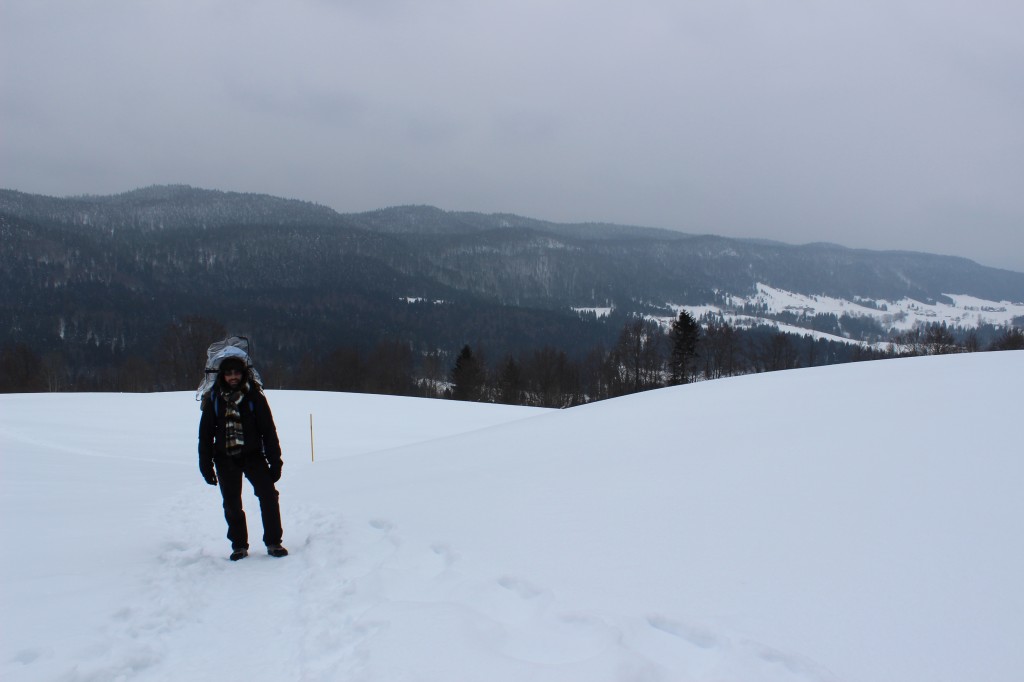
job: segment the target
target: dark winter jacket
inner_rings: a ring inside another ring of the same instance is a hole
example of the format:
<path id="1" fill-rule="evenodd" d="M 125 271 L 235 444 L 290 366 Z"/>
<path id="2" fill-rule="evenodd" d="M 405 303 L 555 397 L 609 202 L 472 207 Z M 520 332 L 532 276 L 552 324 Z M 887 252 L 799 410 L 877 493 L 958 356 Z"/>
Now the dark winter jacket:
<path id="1" fill-rule="evenodd" d="M 242 456 L 261 454 L 265 457 L 272 471 L 280 472 L 282 465 L 281 450 L 274 420 L 268 403 L 264 394 L 257 388 L 250 387 L 238 406 L 243 429 L 244 441 Z M 212 470 L 213 458 L 226 456 L 224 450 L 225 435 L 224 430 L 224 399 L 215 387 L 202 401 L 202 414 L 199 427 L 199 462 L 201 471 Z"/>

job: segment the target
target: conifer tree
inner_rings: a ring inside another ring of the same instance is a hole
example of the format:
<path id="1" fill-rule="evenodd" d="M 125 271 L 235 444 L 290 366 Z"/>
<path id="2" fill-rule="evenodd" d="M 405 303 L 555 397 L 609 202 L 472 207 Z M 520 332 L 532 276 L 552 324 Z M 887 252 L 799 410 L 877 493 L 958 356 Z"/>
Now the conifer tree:
<path id="1" fill-rule="evenodd" d="M 484 381 L 484 373 L 482 365 L 473 353 L 469 345 L 465 345 L 458 356 L 451 374 L 452 386 L 451 397 L 456 400 L 479 401 L 483 397 Z"/>
<path id="2" fill-rule="evenodd" d="M 669 363 L 670 367 L 669 384 L 676 385 L 686 383 L 690 380 L 695 371 L 701 329 L 695 319 L 686 310 L 681 310 L 678 317 L 673 323 L 670 330 L 670 339 L 671 347 Z"/>
<path id="3" fill-rule="evenodd" d="M 511 404 L 516 405 L 523 404 L 523 382 L 522 373 L 519 364 L 512 356 L 508 356 L 501 369 L 498 381 L 498 401 L 505 404 Z"/>
<path id="4" fill-rule="evenodd" d="M 1007 328 L 1003 333 L 991 346 L 991 350 L 1020 350 L 1024 349 L 1024 331 L 1017 328 Z"/>

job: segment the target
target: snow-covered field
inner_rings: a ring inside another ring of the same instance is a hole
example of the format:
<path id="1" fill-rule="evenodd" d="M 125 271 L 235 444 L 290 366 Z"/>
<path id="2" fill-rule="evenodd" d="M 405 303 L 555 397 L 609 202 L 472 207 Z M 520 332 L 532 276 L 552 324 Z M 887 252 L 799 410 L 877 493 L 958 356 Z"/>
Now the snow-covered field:
<path id="1" fill-rule="evenodd" d="M 195 463 L 195 434 L 199 413 L 191 394 L 0 395 L 0 524 L 6 544 L 0 560 L 0 680 L 287 680 L 524 682 L 687 681 L 1011 682 L 1024 672 L 1024 471 L 1019 411 L 1024 351 L 891 360 L 740 377 L 662 390 L 560 411 L 346 394 L 270 391 L 287 458 L 281 488 L 288 558 L 274 559 L 258 552 L 238 563 L 229 562 L 218 491 L 202 482 Z M 247 495 L 251 538 L 260 536 L 258 505 Z M 316 461 L 310 462 L 309 413 L 314 414 Z"/>
<path id="2" fill-rule="evenodd" d="M 1024 302 L 990 301 L 966 295 L 946 294 L 948 301 L 926 303 L 907 298 L 895 301 L 861 299 L 850 301 L 821 295 L 815 296 L 794 293 L 762 284 L 757 284 L 757 293 L 748 297 L 730 296 L 725 306 L 710 305 L 692 306 L 667 304 L 678 315 L 679 310 L 685 310 L 697 319 L 710 312 L 735 327 L 748 327 L 756 325 L 774 326 L 782 332 L 847 343 L 861 343 L 842 336 L 824 333 L 763 317 L 740 312 L 745 306 L 759 308 L 769 315 L 787 312 L 810 319 L 819 314 L 831 314 L 839 318 L 845 315 L 855 318 L 867 318 L 877 321 L 884 330 L 904 332 L 926 324 L 945 324 L 950 327 L 972 329 L 988 324 L 998 327 L 1010 326 L 1015 318 L 1024 317 Z M 668 329 L 675 316 L 652 318 Z M 577 309 L 581 311 L 592 311 L 600 316 L 603 310 L 605 315 L 611 309 Z M 869 344 L 884 350 L 887 343 Z"/>

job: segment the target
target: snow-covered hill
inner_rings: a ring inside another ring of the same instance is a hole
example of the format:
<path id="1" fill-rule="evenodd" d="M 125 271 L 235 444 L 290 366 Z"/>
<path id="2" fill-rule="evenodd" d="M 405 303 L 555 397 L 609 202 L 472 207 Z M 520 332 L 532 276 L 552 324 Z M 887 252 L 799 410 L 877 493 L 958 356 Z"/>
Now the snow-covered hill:
<path id="1" fill-rule="evenodd" d="M 673 304 L 667 306 L 675 312 L 673 316 L 651 318 L 667 329 L 681 310 L 685 310 L 697 319 L 713 318 L 739 328 L 767 325 L 789 334 L 808 335 L 814 338 L 874 347 L 880 350 L 888 349 L 895 335 L 927 325 L 943 324 L 951 328 L 976 329 L 989 324 L 997 328 L 1013 327 L 1016 320 L 1024 317 L 1024 304 L 1007 301 L 990 301 L 967 295 L 945 294 L 943 301 L 925 302 L 904 298 L 894 301 L 859 298 L 851 301 L 822 295 L 812 296 L 790 292 L 758 283 L 755 294 L 746 297 L 727 296 L 725 305 L 686 306 Z M 855 321 L 868 320 L 875 325 L 878 334 L 851 333 L 840 329 L 841 333 L 830 333 L 815 329 L 815 316 L 830 315 L 838 319 L 840 328 L 844 317 Z M 599 309 L 589 309 L 601 315 Z"/>
<path id="2" fill-rule="evenodd" d="M 1024 669 L 1024 549 L 1018 536 L 1024 515 L 1019 389 L 1024 351 L 882 361 L 741 377 L 667 389 L 560 411 L 344 394 L 269 392 L 285 448 L 285 475 L 280 485 L 289 558 L 277 560 L 258 553 L 239 563 L 229 563 L 218 492 L 201 481 L 195 463 L 196 404 L 190 394 L 0 396 L 0 522 L 7 545 L 1 560 L 0 678 L 7 680 L 406 680 L 473 681 L 792 680 L 869 682 L 1017 680 Z M 258 505 L 248 496 L 251 536 L 259 537 Z M 314 414 L 316 461 L 310 461 L 309 414 Z"/>
<path id="3" fill-rule="evenodd" d="M 808 335 L 814 338 L 887 349 L 894 335 L 927 325 L 944 324 L 951 328 L 976 329 L 988 325 L 998 328 L 1011 327 L 1024 316 L 1024 302 L 991 301 L 963 294 L 944 294 L 944 300 L 924 302 L 905 297 L 895 301 L 860 298 L 849 300 L 829 296 L 800 294 L 758 283 L 754 294 L 748 296 L 726 295 L 722 304 L 686 305 L 669 303 L 662 306 L 672 311 L 672 316 L 648 315 L 667 330 L 683 309 L 698 320 L 714 319 L 737 328 L 747 328 L 764 325 L 789 334 Z M 842 317 L 856 321 L 868 320 L 877 332 L 865 338 L 863 330 L 829 333 L 816 328 L 815 316 L 834 316 L 842 327 Z M 610 314 L 614 308 L 577 307 L 574 311 L 603 317 Z"/>

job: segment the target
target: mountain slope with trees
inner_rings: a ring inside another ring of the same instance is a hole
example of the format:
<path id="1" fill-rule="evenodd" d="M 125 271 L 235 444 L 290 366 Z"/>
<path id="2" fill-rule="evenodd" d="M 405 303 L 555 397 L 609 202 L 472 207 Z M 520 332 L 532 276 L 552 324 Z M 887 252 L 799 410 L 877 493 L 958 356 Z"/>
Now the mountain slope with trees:
<path id="1" fill-rule="evenodd" d="M 563 225 L 511 215 L 450 212 L 421 205 L 344 215 L 317 204 L 262 195 L 212 191 L 183 186 L 157 186 L 111 196 L 58 198 L 0 190 L 0 346 L 11 375 L 27 374 L 21 390 L 126 387 L 130 390 L 183 388 L 195 382 L 198 348 L 219 330 L 252 334 L 271 385 L 415 392 L 414 382 L 369 369 L 377 364 L 407 368 L 436 394 L 448 389 L 451 366 L 460 350 L 470 345 L 476 361 L 511 380 L 517 372 L 550 377 L 540 383 L 581 384 L 568 393 L 594 398 L 611 379 L 595 379 L 637 314 L 675 315 L 672 305 L 699 305 L 754 291 L 758 282 L 804 294 L 934 301 L 951 292 L 992 300 L 1024 301 L 1024 274 L 983 267 L 966 259 L 901 252 L 874 252 L 821 244 L 799 246 L 606 224 Z M 852 349 L 821 349 L 814 358 L 849 359 Z M 608 317 L 577 314 L 576 308 L 612 307 Z"/>

